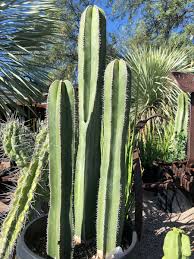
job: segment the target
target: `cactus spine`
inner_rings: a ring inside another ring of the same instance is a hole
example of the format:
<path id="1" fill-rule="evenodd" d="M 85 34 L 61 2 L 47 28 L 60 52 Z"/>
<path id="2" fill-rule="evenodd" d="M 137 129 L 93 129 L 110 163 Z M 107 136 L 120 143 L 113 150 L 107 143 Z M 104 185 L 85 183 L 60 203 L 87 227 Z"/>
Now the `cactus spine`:
<path id="1" fill-rule="evenodd" d="M 127 175 L 127 168 L 125 162 L 125 146 L 128 134 L 129 114 L 129 106 L 130 84 L 128 84 L 127 71 L 126 63 L 122 60 L 114 60 L 107 67 L 105 74 L 104 101 L 103 128 L 102 139 L 103 137 L 102 152 L 102 157 L 100 173 L 100 181 L 98 197 L 97 228 L 97 249 L 99 258 L 103 258 L 115 248 L 120 243 L 122 235 L 125 212 L 125 190 Z"/>
<path id="2" fill-rule="evenodd" d="M 74 124 L 73 120 L 74 116 L 74 91 L 70 81 L 55 81 L 51 86 L 49 91 L 48 108 L 49 138 L 49 149 L 50 157 L 49 161 L 50 179 L 50 207 L 48 220 L 47 251 L 48 255 L 54 258 L 58 259 L 67 258 L 65 259 L 71 258 L 72 244 L 72 226 L 73 222 L 72 211 L 72 187 L 73 167 L 74 141 Z"/>
<path id="3" fill-rule="evenodd" d="M 191 255 L 191 251 L 190 242 L 189 236 L 184 233 L 184 231 L 177 228 L 174 228 L 166 234 L 163 247 L 164 255 L 162 259 L 189 259 Z"/>
<path id="4" fill-rule="evenodd" d="M 78 43 L 78 79 L 79 87 L 78 91 L 79 107 L 79 126 L 78 147 L 75 174 L 74 199 L 75 219 L 75 239 L 77 243 L 81 243 L 81 239 L 87 239 L 95 234 L 96 200 L 98 188 L 97 182 L 99 178 L 100 164 L 100 140 L 101 130 L 102 102 L 101 98 L 103 82 L 103 77 L 105 66 L 106 31 L 106 22 L 104 12 L 96 6 L 89 6 L 82 15 L 80 25 L 80 29 Z"/>
<path id="5" fill-rule="evenodd" d="M 14 246 L 20 232 L 25 222 L 32 201 L 41 176 L 41 172 L 48 160 L 48 144 L 47 127 L 44 126 L 40 131 L 36 138 L 35 145 L 35 149 L 30 163 L 28 167 L 24 167 L 21 174 L 13 199 L 9 213 L 5 219 L 1 228 L 0 241 L 0 255 L 1 259 L 5 259 L 9 258 L 9 256 Z"/>
<path id="6" fill-rule="evenodd" d="M 188 119 L 189 103 L 189 99 L 187 94 L 183 92 L 179 94 L 178 99 L 178 107 L 177 109 L 175 121 L 174 136 L 178 135 L 182 133 L 185 137 L 187 137 L 188 127 Z"/>

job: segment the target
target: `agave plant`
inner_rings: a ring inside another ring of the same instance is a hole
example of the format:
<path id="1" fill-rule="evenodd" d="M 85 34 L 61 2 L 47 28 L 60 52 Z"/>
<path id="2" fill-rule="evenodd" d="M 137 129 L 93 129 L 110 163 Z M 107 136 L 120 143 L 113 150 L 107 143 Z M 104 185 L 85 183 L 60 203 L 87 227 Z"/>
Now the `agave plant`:
<path id="1" fill-rule="evenodd" d="M 181 90 L 176 86 L 175 82 L 171 78 L 170 74 L 173 70 L 185 72 L 194 72 L 194 66 L 190 64 L 189 59 L 190 54 L 189 50 L 182 49 L 178 49 L 175 47 L 170 47 L 162 46 L 158 48 L 152 46 L 148 47 L 144 46 L 140 48 L 138 47 L 132 46 L 126 55 L 126 60 L 128 64 L 132 71 L 133 79 L 132 100 L 133 110 L 138 102 L 138 110 L 139 114 L 143 116 L 143 118 L 147 118 L 147 111 L 150 116 L 150 111 L 152 111 L 152 115 L 157 113 L 162 114 L 168 115 L 173 113 L 176 111 L 177 103 L 177 97 Z"/>
<path id="2" fill-rule="evenodd" d="M 33 56 L 41 54 L 44 49 L 44 45 L 49 42 L 49 36 L 55 33 L 56 23 L 52 20 L 47 19 L 46 11 L 49 9 L 54 11 L 55 8 L 52 0 L 32 1 L 16 0 L 1 1 L 0 6 L 0 10 L 1 14 L 0 19 L 0 27 L 1 25 L 0 34 L 0 112 L 9 113 L 11 107 L 15 106 L 16 101 L 22 102 L 26 102 L 30 100 L 40 101 L 42 97 L 42 92 L 47 89 L 48 81 L 47 75 L 42 69 L 32 62 Z"/>

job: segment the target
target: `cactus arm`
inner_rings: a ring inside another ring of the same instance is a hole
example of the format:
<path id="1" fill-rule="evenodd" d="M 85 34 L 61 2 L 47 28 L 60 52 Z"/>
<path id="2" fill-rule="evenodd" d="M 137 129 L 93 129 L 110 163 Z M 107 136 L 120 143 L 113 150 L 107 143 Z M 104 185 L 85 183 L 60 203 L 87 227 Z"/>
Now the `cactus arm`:
<path id="1" fill-rule="evenodd" d="M 186 258 L 185 259 L 190 258 L 191 254 L 191 249 L 190 240 L 189 236 L 183 233 L 181 238 L 181 242 L 182 246 L 181 245 L 182 249 L 182 256 Z M 185 258 L 181 258 L 183 259 Z"/>
<path id="2" fill-rule="evenodd" d="M 48 220 L 47 239 L 47 254 L 53 258 L 60 259 L 64 258 L 68 259 L 71 258 L 72 246 L 72 208 L 71 210 L 72 202 L 72 179 L 73 173 L 72 163 L 73 165 L 72 151 L 74 143 L 74 131 L 73 129 L 74 125 L 73 121 L 74 115 L 74 91 L 70 81 L 55 81 L 51 86 L 49 91 L 48 108 L 49 138 L 49 145 L 50 155 L 49 159 L 50 181 L 50 190 L 51 194 L 50 199 L 50 207 Z"/>
<path id="3" fill-rule="evenodd" d="M 95 235 L 96 200 L 97 194 L 97 183 L 99 178 L 100 158 L 100 141 L 101 121 L 102 111 L 101 96 L 105 63 L 106 28 L 106 22 L 104 14 L 100 8 L 89 6 L 82 15 L 80 25 L 80 29 L 78 43 L 78 79 L 79 87 L 78 91 L 79 107 L 79 125 L 78 148 L 76 160 L 74 194 L 75 227 L 75 240 L 79 243 L 81 242 L 81 238 L 87 239 Z"/>
<path id="4" fill-rule="evenodd" d="M 21 231 L 30 208 L 31 203 L 34 197 L 35 191 L 39 182 L 39 181 L 43 167 L 46 162 L 48 158 L 48 140 L 46 140 L 47 136 L 47 129 L 48 128 L 44 127 L 37 136 L 36 143 L 36 148 L 33 155 L 32 160 L 28 168 L 24 168 L 20 177 L 16 191 L 14 195 L 13 202 L 10 210 L 6 218 L 3 223 L 1 230 L 0 240 L 0 244 L 1 258 L 3 259 L 7 259 L 13 248 L 20 232 Z"/>
<path id="5" fill-rule="evenodd" d="M 120 244 L 123 228 L 123 221 L 125 213 L 124 205 L 125 203 L 125 185 L 127 170 L 125 163 L 125 144 L 127 140 L 129 121 L 129 102 L 130 85 L 127 81 L 127 68 L 125 62 L 122 60 L 115 60 L 108 65 L 105 74 L 104 101 L 103 129 L 104 135 L 104 145 L 102 148 L 102 160 L 100 172 L 100 180 L 98 198 L 97 225 L 97 248 L 99 257 L 106 256 L 116 247 L 118 243 Z"/>
<path id="6" fill-rule="evenodd" d="M 165 258 L 168 259 L 172 258 L 175 259 L 180 259 L 181 251 L 180 252 L 181 247 L 180 236 L 178 232 L 173 230 L 168 232 L 165 237 L 163 249 Z"/>
<path id="7" fill-rule="evenodd" d="M 188 126 L 188 119 L 189 103 L 189 99 L 187 94 L 183 92 L 179 94 L 178 99 L 178 106 L 176 114 L 175 121 L 174 136 L 177 135 L 179 135 L 182 131 L 186 137 L 187 136 Z"/>

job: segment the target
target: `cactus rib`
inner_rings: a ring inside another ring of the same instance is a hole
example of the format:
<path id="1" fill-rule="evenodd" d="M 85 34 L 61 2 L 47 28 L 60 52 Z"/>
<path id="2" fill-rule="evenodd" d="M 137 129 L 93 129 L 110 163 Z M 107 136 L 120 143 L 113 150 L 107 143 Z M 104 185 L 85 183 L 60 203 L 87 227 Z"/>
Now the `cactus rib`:
<path id="1" fill-rule="evenodd" d="M 49 91 L 48 106 L 49 142 L 49 150 L 50 156 L 49 160 L 50 180 L 50 207 L 48 219 L 47 254 L 53 258 L 60 259 L 64 258 L 68 259 L 71 258 L 72 250 L 72 227 L 73 223 L 72 208 L 72 184 L 73 170 L 72 166 L 73 162 L 74 136 L 74 124 L 73 120 L 74 116 L 74 91 L 70 81 L 60 81 L 56 80 L 51 86 Z"/>
<path id="2" fill-rule="evenodd" d="M 89 239 L 95 235 L 96 202 L 98 188 L 97 183 L 99 178 L 100 160 L 100 134 L 101 128 L 102 106 L 101 94 L 102 90 L 104 69 L 105 69 L 106 26 L 106 21 L 103 11 L 99 8 L 95 6 L 88 6 L 82 15 L 80 25 L 80 29 L 78 43 L 78 80 L 79 86 L 78 90 L 79 108 L 79 125 L 78 148 L 76 160 L 75 176 L 74 195 L 75 232 L 75 239 L 79 244 L 82 239 Z"/>
<path id="3" fill-rule="evenodd" d="M 130 89 L 130 85 L 127 81 L 127 68 L 125 62 L 122 60 L 114 60 L 107 67 L 105 74 L 104 103 L 103 126 L 103 133 L 102 158 L 100 173 L 100 180 L 98 198 L 97 227 L 97 248 L 99 257 L 106 256 L 120 243 L 123 229 L 123 221 L 125 213 L 124 205 L 125 203 L 125 184 L 127 172 L 127 168 L 125 165 L 125 144 L 127 140 L 129 121 L 129 102 L 128 104 Z"/>

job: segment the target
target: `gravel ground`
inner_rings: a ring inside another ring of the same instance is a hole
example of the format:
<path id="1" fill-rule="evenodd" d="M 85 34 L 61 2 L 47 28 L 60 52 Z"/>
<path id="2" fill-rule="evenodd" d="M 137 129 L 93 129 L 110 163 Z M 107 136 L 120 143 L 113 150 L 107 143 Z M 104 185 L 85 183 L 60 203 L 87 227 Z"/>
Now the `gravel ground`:
<path id="1" fill-rule="evenodd" d="M 194 208 L 190 209 L 183 213 L 166 213 L 159 208 L 157 202 L 157 197 L 153 193 L 144 191 L 144 222 L 143 233 L 141 241 L 137 244 L 134 250 L 132 256 L 131 254 L 130 259 L 161 259 L 163 255 L 163 249 L 162 251 L 163 241 L 166 233 L 173 227 L 177 227 L 185 230 L 186 233 L 189 234 L 192 246 L 193 253 L 192 254 L 191 259 L 194 259 L 194 249 L 193 251 L 194 245 Z"/>

